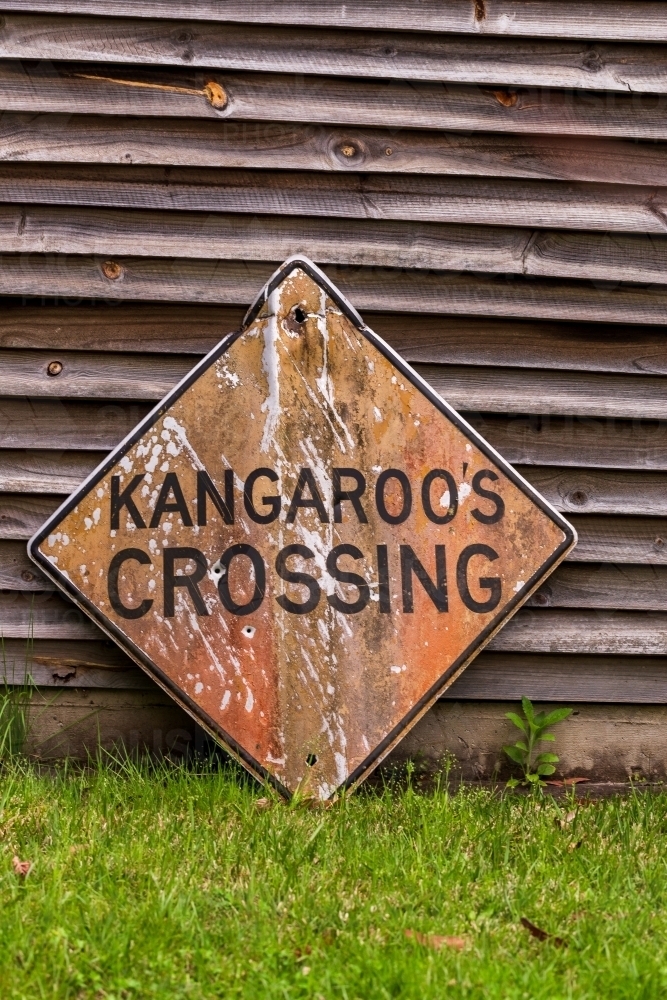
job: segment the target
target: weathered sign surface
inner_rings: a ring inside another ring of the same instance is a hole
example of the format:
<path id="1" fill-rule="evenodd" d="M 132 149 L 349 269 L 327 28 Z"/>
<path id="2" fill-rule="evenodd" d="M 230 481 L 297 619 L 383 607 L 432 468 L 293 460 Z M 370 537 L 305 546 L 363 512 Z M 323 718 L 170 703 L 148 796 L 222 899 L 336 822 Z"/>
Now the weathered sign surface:
<path id="1" fill-rule="evenodd" d="M 31 558 L 182 705 L 259 776 L 272 780 L 286 795 L 298 789 L 323 799 L 363 778 L 419 718 L 575 543 L 574 530 L 391 349 L 375 336 L 321 272 L 304 258 L 292 258 L 276 273 L 249 312 L 242 330 L 225 338 L 105 461 L 30 542 Z"/>

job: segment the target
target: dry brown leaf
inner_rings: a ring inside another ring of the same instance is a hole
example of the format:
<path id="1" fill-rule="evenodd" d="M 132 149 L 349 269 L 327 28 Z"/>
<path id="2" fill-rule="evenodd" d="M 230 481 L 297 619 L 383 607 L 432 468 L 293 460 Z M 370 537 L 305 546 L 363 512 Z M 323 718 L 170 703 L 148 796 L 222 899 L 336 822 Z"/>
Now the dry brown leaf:
<path id="1" fill-rule="evenodd" d="M 448 947 L 459 951 L 464 949 L 466 945 L 465 939 L 455 936 L 426 935 L 420 932 L 405 928 L 404 933 L 407 938 L 414 939 L 420 944 L 438 950 L 444 947 Z"/>
<path id="2" fill-rule="evenodd" d="M 25 878 L 30 871 L 32 866 L 32 863 L 28 861 L 21 861 L 18 856 L 15 855 L 12 860 L 13 869 L 16 874 Z"/>
<path id="3" fill-rule="evenodd" d="M 582 846 L 583 841 L 581 838 L 579 841 L 575 842 L 571 842 L 568 846 L 568 852 L 572 852 Z"/>
<path id="4" fill-rule="evenodd" d="M 255 808 L 261 811 L 266 810 L 270 808 L 272 804 L 272 800 L 267 797 L 263 797 L 255 800 Z"/>
<path id="5" fill-rule="evenodd" d="M 538 940 L 543 942 L 548 941 L 559 947 L 563 947 L 567 946 L 567 941 L 540 928 L 525 917 L 521 917 L 520 921 L 522 926 L 528 930 L 530 934 Z"/>
<path id="6" fill-rule="evenodd" d="M 577 814 L 576 811 L 569 811 L 564 818 L 556 819 L 556 824 L 562 829 L 566 828 L 576 817 Z"/>

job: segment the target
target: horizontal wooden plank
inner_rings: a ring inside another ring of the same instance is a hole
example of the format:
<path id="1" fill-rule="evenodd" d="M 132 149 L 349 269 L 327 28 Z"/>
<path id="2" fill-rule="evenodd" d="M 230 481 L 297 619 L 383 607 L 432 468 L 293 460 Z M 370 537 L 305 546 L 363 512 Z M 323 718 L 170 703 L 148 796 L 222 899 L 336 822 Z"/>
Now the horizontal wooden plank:
<path id="1" fill-rule="evenodd" d="M 99 115 L 64 115 L 5 113 L 0 118 L 0 159 L 5 161 L 95 164 L 134 164 L 218 168 L 248 168 L 377 173 L 445 174 L 566 180 L 653 186 L 667 186 L 666 143 L 590 137 L 488 133 L 345 127 L 285 122 L 215 121 L 166 118 L 128 118 Z"/>
<path id="2" fill-rule="evenodd" d="M 660 46 L 529 40 L 390 32 L 374 27 L 372 32 L 279 26 L 163 20 L 140 20 L 135 18 L 7 15 L 0 36 L 0 58 L 31 60 L 71 60 L 101 63 L 164 65 L 216 69 L 447 82 L 665 93 L 667 86 L 665 55 Z"/>
<path id="3" fill-rule="evenodd" d="M 74 491 L 86 477 L 106 456 L 107 452 L 61 451 L 41 451 L 0 450 L 0 492 L 20 494 L 24 493 L 66 496 Z M 13 515 L 8 514 L 10 521 Z"/>
<path id="4" fill-rule="evenodd" d="M 566 562 L 561 564 L 529 600 L 528 605 L 533 607 L 596 608 L 626 610 L 667 611 L 667 570 L 664 566 L 599 563 L 586 563 Z"/>
<path id="5" fill-rule="evenodd" d="M 7 60 L 0 63 L 0 105 L 5 111 L 68 114 L 75 108 L 80 114 L 95 114 L 279 121 L 404 128 L 407 120 L 412 128 L 490 131 L 666 140 L 667 136 L 663 95 L 530 88 L 510 89 L 457 84 L 390 80 L 382 81 L 269 73 L 248 73 L 214 70 L 204 71 L 117 65 L 92 66 L 83 62 L 61 63 Z"/>
<path id="6" fill-rule="evenodd" d="M 146 354 L 155 353 L 190 354 L 192 364 L 211 349 L 228 333 L 239 328 L 247 307 L 228 307 L 215 305 L 142 303 L 87 303 L 54 305 L 19 301 L 5 297 L 0 312 L 0 349 L 10 349 L 115 351 Z M 651 344 L 654 353 L 658 353 L 661 334 L 645 328 L 635 327 L 640 344 Z M 648 339 L 640 340 L 642 328 Z"/>
<path id="7" fill-rule="evenodd" d="M 24 449 L 29 448 L 72 448 L 97 451 L 115 447 L 149 411 L 149 405 L 121 401 L 89 403 L 57 399 L 14 399 L 0 398 L 0 448 Z M 0 381 L 8 371 L 2 364 L 3 354 L 0 350 Z M 30 369 L 26 382 L 31 384 Z M 29 392 L 40 391 L 30 387 Z M 8 375 L 9 384 L 13 375 Z"/>
<path id="8" fill-rule="evenodd" d="M 362 28 L 564 38 L 621 39 L 667 41 L 667 12 L 654 0 L 544 0 L 535 3 L 521 0 L 485 0 L 477 5 L 467 0 L 423 0 L 408 4 L 397 0 L 311 0 L 306 5 L 300 0 L 284 0 L 278 5 L 272 0 L 188 0 L 187 17 L 192 20 L 222 21 Z M 169 0 L 113 0 L 104 4 L 104 13 L 111 16 L 183 19 L 184 7 Z M 100 0 L 9 0 L 3 4 L 3 9 L 12 11 L 75 14 L 100 14 Z"/>
<path id="9" fill-rule="evenodd" d="M 7 592 L 0 592 L 0 634 L 4 640 L 11 639 L 37 639 L 93 641 L 97 642 L 106 638 L 99 628 L 71 602 L 55 593 Z"/>
<path id="10" fill-rule="evenodd" d="M 369 219 L 558 228 L 664 234 L 667 230 L 667 191 L 664 187 L 518 179 L 307 172 L 245 171 L 106 165 L 97 166 L 0 163 L 0 200 L 4 203 L 85 206 L 108 208 L 310 216 L 332 218 Z"/>
<path id="11" fill-rule="evenodd" d="M 62 501 L 62 497 L 34 496 L 23 494 L 0 493 L 0 539 L 22 540 L 24 544 L 57 508 Z"/>
<path id="12" fill-rule="evenodd" d="M 466 413 L 466 418 L 506 459 L 515 464 L 551 465 L 625 469 L 667 470 L 667 422 L 640 419 L 624 420 L 615 417 L 595 418 L 574 416 L 490 414 Z M 12 405 L 7 401 L 5 407 Z"/>
<path id="13" fill-rule="evenodd" d="M 518 465 L 517 469 L 547 500 L 559 510 L 567 514 L 591 513 L 617 515 L 634 515 L 650 517 L 667 516 L 667 480 L 664 473 L 617 470 Z"/>
<path id="14" fill-rule="evenodd" d="M 514 654 L 510 655 L 483 651 L 443 696 L 444 701 L 466 700 L 517 701 L 524 695 L 535 701 L 562 702 L 566 694 L 568 703 L 583 702 L 645 704 L 667 704 L 667 657 L 578 656 Z"/>
<path id="15" fill-rule="evenodd" d="M 667 470 L 667 422 L 642 418 L 626 420 L 613 416 L 599 418 L 574 416 L 566 417 L 545 414 L 479 413 L 463 411 L 466 419 L 512 463 L 567 466 L 572 465 L 612 469 Z M 151 404 L 130 402 L 118 397 L 110 401 L 93 402 L 58 398 L 0 398 L 0 449 L 69 449 L 98 451 L 113 448 L 148 412 Z M 10 391 L 13 375 L 5 369 L 3 374 Z M 85 363 L 86 354 L 82 354 L 81 364 Z M 113 355 L 108 366 L 113 369 Z"/>
<path id="16" fill-rule="evenodd" d="M 629 563 L 655 565 L 667 565 L 667 519 L 651 517 L 607 517 L 596 515 L 571 514 L 570 519 L 578 534 L 578 542 L 574 550 L 569 554 L 568 559 L 575 562 L 611 562 L 617 564 Z"/>
<path id="17" fill-rule="evenodd" d="M 430 315 L 420 311 L 407 317 L 388 313 L 365 312 L 364 320 L 410 362 L 539 368 L 660 375 L 667 375 L 667 345 L 663 329 L 637 325 L 552 323 Z M 0 348 L 79 350 L 205 355 L 227 333 L 241 326 L 244 308 L 197 305 L 129 303 L 57 305 L 24 304 L 5 297 L 0 312 Z"/>
<path id="18" fill-rule="evenodd" d="M 657 376 L 632 376 L 520 369 L 418 364 L 414 366 L 454 408 L 477 408 L 492 412 L 534 413 L 651 420 L 667 419 L 667 398 L 664 378 Z M 159 400 L 192 368 L 192 360 L 188 356 L 150 355 L 86 352 L 6 351 L 0 352 L 1 392 L 6 397 L 14 396 L 102 398 L 115 401 L 101 408 L 99 438 L 121 440 L 123 427 L 131 430 L 142 412 L 138 407 L 125 414 L 114 408 L 120 399 Z M 36 430 L 30 446 L 49 447 L 39 439 L 39 429 L 49 411 L 43 404 L 23 402 L 22 407 L 31 424 L 24 424 L 24 434 L 32 426 Z M 75 433 L 75 425 L 64 422 L 58 433 Z M 0 404 L 0 436 L 6 419 L 2 415 L 6 405 Z M 11 423 L 8 428 L 9 440 L 19 445 L 19 436 L 12 437 Z M 49 375 L 52 365 L 61 366 L 59 374 Z M 63 421 L 67 421 L 67 407 L 62 408 Z M 86 447 L 98 447 L 93 439 Z"/>
<path id="19" fill-rule="evenodd" d="M 13 591 L 50 591 L 55 589 L 53 584 L 47 580 L 31 561 L 28 556 L 25 542 L 14 540 L 0 540 L 0 590 Z"/>
<path id="20" fill-rule="evenodd" d="M 540 277 L 642 282 L 667 285 L 667 239 L 647 234 L 606 234 L 493 226 L 471 226 L 400 221 L 266 216 L 249 219 L 241 214 L 170 213 L 121 209 L 99 209 L 82 207 L 0 205 L 0 253 L 82 254 L 124 256 L 266 260 L 283 259 L 298 250 L 322 264 L 493 272 Z"/>
<path id="21" fill-rule="evenodd" d="M 571 518 L 579 534 L 579 544 L 566 563 L 560 565 L 528 603 L 535 607 L 595 608 L 629 610 L 667 610 L 667 570 L 663 553 L 665 541 L 659 533 L 664 532 L 665 522 L 657 519 L 652 534 L 650 520 L 637 518 L 635 523 L 628 524 L 628 518 L 589 517 L 584 525 L 582 517 Z M 1 540 L 0 545 L 0 589 L 10 591 L 47 591 L 55 589 L 53 584 L 45 578 L 28 558 L 25 541 Z M 621 522 L 612 531 L 605 522 L 610 520 Z M 663 545 L 654 545 L 658 537 Z"/>
<path id="22" fill-rule="evenodd" d="M 562 653 L 573 654 L 642 656 L 667 654 L 667 612 L 600 611 L 526 608 L 521 610 L 493 639 L 488 648 L 500 652 Z M 5 592 L 0 594 L 0 632 L 6 638 L 24 639 L 31 635 L 36 639 L 100 640 L 102 632 L 70 602 L 56 594 L 48 593 Z"/>
<path id="23" fill-rule="evenodd" d="M 641 286 L 620 283 L 560 281 L 510 276 L 397 271 L 392 269 L 326 266 L 327 275 L 361 311 L 381 311 L 439 313 L 588 322 L 641 323 L 660 325 L 667 323 L 667 289 L 659 285 Z M 141 300 L 248 305 L 280 262 L 223 261 L 137 257 L 118 258 L 118 278 L 108 278 L 103 270 L 104 258 L 65 255 L 5 254 L 0 256 L 0 295 L 41 296 L 65 300 L 75 297 L 109 300 Z"/>
<path id="24" fill-rule="evenodd" d="M 484 651 L 443 696 L 443 700 L 518 701 L 524 694 L 535 701 L 562 701 L 565 690 L 570 702 L 585 701 L 605 703 L 662 704 L 667 703 L 667 657 L 582 656 L 506 654 Z M 104 643 L 36 640 L 29 649 L 23 640 L 6 640 L 3 677 L 10 686 L 26 684 L 49 688 L 116 689 L 155 689 L 154 682 L 129 660 L 122 665 L 112 663 Z"/>
<path id="25" fill-rule="evenodd" d="M 153 681 L 110 641 L 75 641 L 39 639 L 32 642 L 20 639 L 4 639 L 3 644 L 3 654 L 0 666 L 0 683 L 15 686 L 24 685 L 57 688 L 156 689 Z"/>
<path id="26" fill-rule="evenodd" d="M 664 380 L 658 377 L 638 377 L 575 372 L 551 372 L 542 370 L 474 367 L 451 365 L 415 365 L 415 367 L 450 404 L 459 409 L 477 407 L 492 412 L 545 413 L 563 415 L 626 417 L 664 419 L 667 414 L 667 399 Z"/>
<path id="27" fill-rule="evenodd" d="M 520 611 L 494 638 L 487 648 L 499 652 L 553 653 L 580 655 L 664 656 L 667 652 L 667 612 L 601 611 L 550 609 L 540 610 L 529 608 Z"/>
<path id="28" fill-rule="evenodd" d="M 111 434 L 118 442 L 124 435 L 114 429 L 129 431 L 146 411 L 146 407 L 115 408 L 115 400 L 134 399 L 159 400 L 183 378 L 193 366 L 194 360 L 189 356 L 122 354 L 108 354 L 101 352 L 65 352 L 0 350 L 0 391 L 5 397 L 12 396 L 103 398 L 111 401 L 106 405 L 96 407 L 100 422 L 100 439 L 108 441 Z M 49 411 L 37 401 L 22 403 L 26 416 L 37 430 Z M 68 409 L 62 404 L 63 431 L 68 424 Z M 51 375 L 48 368 L 54 365 L 63 366 L 57 374 Z M 3 404 L 0 402 L 0 428 L 3 423 Z"/>

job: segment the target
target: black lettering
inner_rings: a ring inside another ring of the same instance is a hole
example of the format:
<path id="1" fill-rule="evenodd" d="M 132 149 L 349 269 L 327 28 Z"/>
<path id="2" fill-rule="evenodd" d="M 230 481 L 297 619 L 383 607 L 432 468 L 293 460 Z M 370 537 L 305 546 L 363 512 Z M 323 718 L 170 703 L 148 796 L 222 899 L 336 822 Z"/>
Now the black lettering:
<path id="1" fill-rule="evenodd" d="M 472 487 L 477 495 L 493 502 L 495 509 L 491 514 L 485 514 L 476 507 L 471 511 L 472 515 L 482 524 L 493 524 L 498 522 L 503 516 L 505 512 L 505 507 L 504 500 L 497 494 L 484 488 L 481 484 L 483 479 L 489 479 L 494 482 L 499 481 L 499 476 L 491 470 L 485 469 L 477 472 L 474 476 L 472 482 Z"/>
<path id="2" fill-rule="evenodd" d="M 119 520 L 120 512 L 124 506 L 132 518 L 137 528 L 146 528 L 145 522 L 132 499 L 131 495 L 144 478 L 144 474 L 139 474 L 134 476 L 126 488 L 120 493 L 120 476 L 116 475 L 111 477 L 111 491 L 110 495 L 111 513 L 110 519 L 112 531 L 120 528 Z"/>
<path id="3" fill-rule="evenodd" d="M 448 599 L 446 575 L 445 545 L 435 545 L 436 583 L 433 583 L 411 546 L 401 544 L 400 549 L 403 608 L 404 613 L 414 613 L 414 602 L 412 578 L 413 572 L 421 584 L 436 608 L 440 613 L 448 611 Z"/>
<path id="4" fill-rule="evenodd" d="M 366 488 L 366 480 L 361 472 L 352 468 L 333 468 L 332 472 L 333 488 L 333 501 L 334 523 L 342 523 L 343 518 L 342 507 L 342 502 L 346 500 L 352 503 L 355 512 L 360 523 L 365 524 L 369 522 L 361 504 L 360 499 Z M 342 489 L 340 481 L 344 478 L 349 478 L 355 481 L 356 487 L 350 490 Z"/>
<path id="5" fill-rule="evenodd" d="M 142 565 L 151 565 L 151 559 L 145 552 L 137 548 L 128 548 L 118 552 L 111 560 L 108 573 L 108 594 L 111 605 L 116 614 L 125 619 L 131 620 L 143 617 L 151 608 L 153 601 L 145 598 L 138 606 L 131 608 L 123 604 L 119 595 L 119 575 L 122 564 L 128 560 L 133 560 Z"/>
<path id="6" fill-rule="evenodd" d="M 301 469 L 287 515 L 287 523 L 294 523 L 298 508 L 313 508 L 317 510 L 320 522 L 329 524 L 329 518 L 320 494 L 311 469 L 306 467 Z M 311 497 L 303 497 L 303 491 L 307 486 Z"/>
<path id="7" fill-rule="evenodd" d="M 355 614 L 361 612 L 367 605 L 370 599 L 370 589 L 364 578 L 358 574 L 340 569 L 337 564 L 339 558 L 346 555 L 356 560 L 363 558 L 363 554 L 356 546 L 348 544 L 342 544 L 333 548 L 328 555 L 326 564 L 327 570 L 331 577 L 338 582 L 352 584 L 359 590 L 359 596 L 355 602 L 345 602 L 334 593 L 326 597 L 330 606 L 336 610 L 346 614 Z"/>
<path id="8" fill-rule="evenodd" d="M 483 544 L 475 544 L 465 547 L 458 558 L 456 575 L 458 591 L 465 606 L 470 610 L 480 614 L 494 611 L 500 602 L 502 586 L 500 578 L 480 577 L 478 581 L 479 588 L 490 591 L 490 595 L 487 601 L 481 602 L 474 599 L 470 592 L 468 580 L 468 566 L 471 559 L 476 555 L 482 555 L 490 561 L 494 561 L 500 557 L 490 546 Z"/>
<path id="9" fill-rule="evenodd" d="M 221 601 L 226 610 L 233 614 L 241 616 L 251 614 L 261 606 L 265 595 L 266 587 L 266 572 L 263 558 L 255 548 L 245 543 L 238 543 L 229 547 L 220 558 L 219 563 L 222 573 L 218 583 L 218 590 Z M 252 562 L 254 577 L 254 588 L 253 595 L 249 601 L 244 604 L 238 604 L 231 595 L 229 583 L 230 566 L 233 560 L 240 556 L 246 556 Z"/>
<path id="10" fill-rule="evenodd" d="M 434 469 L 427 474 L 422 483 L 422 503 L 424 511 L 430 521 L 441 525 L 449 523 L 456 515 L 458 508 L 458 490 L 454 479 L 449 471 L 442 469 Z M 434 481 L 440 479 L 446 483 L 449 496 L 449 503 L 447 511 L 443 514 L 438 514 L 434 511 L 431 501 L 431 487 Z"/>
<path id="11" fill-rule="evenodd" d="M 380 474 L 376 484 L 375 495 L 376 505 L 379 515 L 387 524 L 402 524 L 410 515 L 412 502 L 412 495 L 410 483 L 405 473 L 396 469 L 387 469 Z M 403 495 L 403 505 L 399 514 L 390 514 L 385 504 L 385 491 L 386 483 L 391 479 L 397 480 L 400 484 Z"/>
<path id="12" fill-rule="evenodd" d="M 263 496 L 261 503 L 271 508 L 268 514 L 262 514 L 255 509 L 253 498 L 253 491 L 256 481 L 261 478 L 265 478 L 274 483 L 278 481 L 278 476 L 271 468 L 258 468 L 249 474 L 244 484 L 244 506 L 249 517 L 256 523 L 270 523 L 278 518 L 281 507 L 281 497 L 275 495 Z"/>
<path id="13" fill-rule="evenodd" d="M 185 588 L 188 592 L 198 616 L 208 616 L 209 612 L 201 595 L 198 585 L 204 577 L 207 571 L 207 562 L 205 556 L 198 549 L 189 547 L 170 547 L 164 549 L 164 617 L 175 617 L 175 587 Z M 175 576 L 175 564 L 176 560 L 192 560 L 195 564 L 195 569 L 192 574 Z"/>
<path id="14" fill-rule="evenodd" d="M 276 560 L 276 571 L 279 577 L 288 583 L 305 586 L 308 590 L 309 596 L 305 602 L 300 604 L 292 601 L 284 595 L 279 595 L 276 599 L 281 608 L 293 614 L 306 614 L 315 609 L 318 605 L 321 593 L 320 587 L 316 579 L 307 574 L 290 570 L 287 566 L 287 560 L 292 556 L 299 556 L 305 559 L 314 559 L 314 553 L 306 546 L 299 544 L 293 544 L 285 547 L 278 554 Z"/>
<path id="15" fill-rule="evenodd" d="M 224 469 L 224 499 L 220 494 L 208 473 L 204 470 L 198 470 L 197 475 L 197 526 L 207 526 L 207 496 L 211 499 L 216 509 L 222 517 L 225 524 L 234 524 L 234 514 L 233 469 Z"/>
<path id="16" fill-rule="evenodd" d="M 387 614 L 391 612 L 390 578 L 389 573 L 388 549 L 387 545 L 377 545 L 377 557 L 379 588 L 379 612 Z"/>
<path id="17" fill-rule="evenodd" d="M 193 523 L 176 473 L 166 473 L 149 526 L 149 528 L 156 528 L 160 526 L 161 519 L 164 513 L 177 512 L 180 516 L 184 527 L 192 527 Z M 173 493 L 173 502 L 169 500 L 169 494 Z"/>

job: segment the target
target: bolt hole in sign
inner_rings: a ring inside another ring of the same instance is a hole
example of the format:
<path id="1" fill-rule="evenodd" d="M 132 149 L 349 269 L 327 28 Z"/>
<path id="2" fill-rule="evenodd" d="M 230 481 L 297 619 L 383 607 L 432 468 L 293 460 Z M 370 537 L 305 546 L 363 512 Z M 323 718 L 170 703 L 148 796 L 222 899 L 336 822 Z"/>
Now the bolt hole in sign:
<path id="1" fill-rule="evenodd" d="M 247 314 L 241 330 L 224 338 L 109 456 L 28 543 L 31 559 L 171 696 L 260 779 L 270 781 L 286 797 L 297 791 L 323 800 L 360 782 L 409 730 L 576 543 L 574 529 L 408 365 L 370 329 L 323 273 L 306 258 L 292 257 L 275 273 Z"/>

